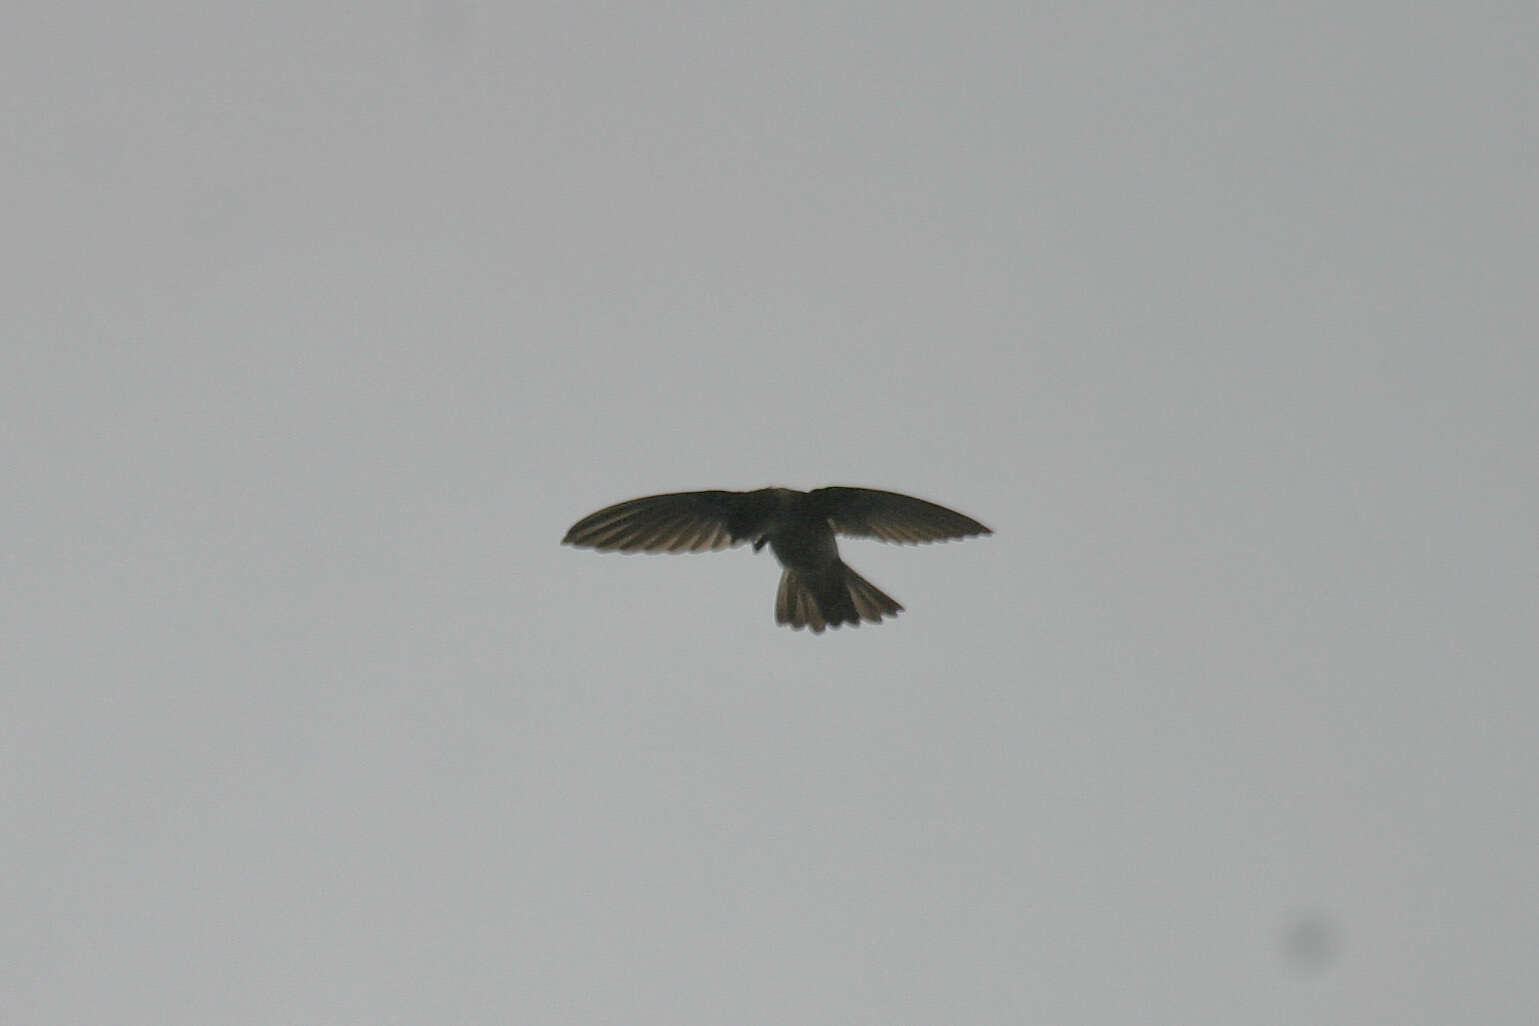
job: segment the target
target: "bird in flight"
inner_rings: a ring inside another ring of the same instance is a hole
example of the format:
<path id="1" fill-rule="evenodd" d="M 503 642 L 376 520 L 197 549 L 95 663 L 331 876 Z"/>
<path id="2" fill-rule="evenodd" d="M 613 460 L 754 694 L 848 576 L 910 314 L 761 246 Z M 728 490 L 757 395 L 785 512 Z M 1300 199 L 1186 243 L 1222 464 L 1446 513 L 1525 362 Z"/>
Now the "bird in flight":
<path id="1" fill-rule="evenodd" d="M 825 487 L 806 492 L 779 487 L 743 492 L 717 490 L 674 493 L 638 498 L 613 505 L 580 519 L 567 533 L 562 543 L 604 551 L 637 552 L 704 552 L 752 542 L 756 553 L 767 544 L 783 567 L 775 608 L 777 623 L 821 633 L 827 626 L 880 622 L 884 616 L 894 616 L 904 608 L 841 561 L 835 539 L 836 534 L 912 544 L 990 534 L 990 529 L 970 517 L 927 501 L 887 491 L 850 487 Z"/>

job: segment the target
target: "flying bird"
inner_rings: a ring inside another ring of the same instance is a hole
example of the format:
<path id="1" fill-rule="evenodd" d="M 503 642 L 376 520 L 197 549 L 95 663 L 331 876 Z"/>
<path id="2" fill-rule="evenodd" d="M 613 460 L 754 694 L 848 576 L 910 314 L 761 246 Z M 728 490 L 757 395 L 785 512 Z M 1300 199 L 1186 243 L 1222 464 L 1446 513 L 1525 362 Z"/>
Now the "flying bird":
<path id="1" fill-rule="evenodd" d="M 894 616 L 904 608 L 841 561 L 835 534 L 911 544 L 991 534 L 990 529 L 970 517 L 927 501 L 887 491 L 850 487 L 827 487 L 805 492 L 777 486 L 744 492 L 716 490 L 663 494 L 620 502 L 580 519 L 567 533 L 562 543 L 604 551 L 637 552 L 704 552 L 752 542 L 756 553 L 768 545 L 783 568 L 775 608 L 777 623 L 821 633 L 827 626 L 880 622 L 884 616 Z"/>

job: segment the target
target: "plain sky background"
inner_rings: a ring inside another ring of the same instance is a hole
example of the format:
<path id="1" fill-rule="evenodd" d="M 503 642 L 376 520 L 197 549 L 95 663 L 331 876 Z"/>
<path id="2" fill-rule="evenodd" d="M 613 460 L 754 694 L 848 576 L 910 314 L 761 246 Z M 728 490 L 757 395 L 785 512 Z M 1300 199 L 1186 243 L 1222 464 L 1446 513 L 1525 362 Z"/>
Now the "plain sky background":
<path id="1" fill-rule="evenodd" d="M 1536 540 L 1539 20 L 1532 3 L 812 4 L 150 3 L 11 4 L 0 43 L 4 223 L 0 368 L 0 1021 L 10 1026 L 371 1026 L 375 1024 L 1530 1024 L 1539 1020 L 1539 544 Z M 846 541 L 848 562 L 908 607 L 895 622 L 815 636 L 775 627 L 770 555 L 603 556 L 557 544 L 574 519 L 652 491 L 864 484 L 937 499 L 993 526 L 994 538 L 915 548 Z"/>

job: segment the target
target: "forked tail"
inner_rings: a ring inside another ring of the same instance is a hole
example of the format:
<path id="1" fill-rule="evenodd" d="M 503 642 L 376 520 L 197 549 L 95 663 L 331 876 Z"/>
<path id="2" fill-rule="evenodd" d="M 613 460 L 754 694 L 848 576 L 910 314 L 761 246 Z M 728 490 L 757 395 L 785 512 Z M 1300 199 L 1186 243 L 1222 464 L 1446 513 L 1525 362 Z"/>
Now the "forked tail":
<path id="1" fill-rule="evenodd" d="M 838 561 L 830 567 L 815 571 L 784 569 L 776 599 L 776 623 L 791 625 L 793 629 L 808 627 L 815 633 L 821 633 L 826 627 L 847 624 L 858 626 L 861 620 L 877 624 L 886 616 L 895 616 L 903 607 L 843 563 Z"/>

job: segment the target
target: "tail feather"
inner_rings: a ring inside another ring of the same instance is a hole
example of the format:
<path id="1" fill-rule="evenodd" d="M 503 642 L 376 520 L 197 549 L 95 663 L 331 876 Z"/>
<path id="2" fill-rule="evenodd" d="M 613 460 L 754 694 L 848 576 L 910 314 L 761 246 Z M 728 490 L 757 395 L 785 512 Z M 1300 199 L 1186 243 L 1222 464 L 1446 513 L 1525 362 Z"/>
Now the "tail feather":
<path id="1" fill-rule="evenodd" d="M 868 581 L 853 571 L 846 568 L 849 594 L 860 617 L 872 623 L 879 623 L 884 616 L 896 616 L 903 607 Z"/>
<path id="2" fill-rule="evenodd" d="M 815 633 L 822 633 L 826 627 L 847 624 L 858 626 L 861 620 L 877 624 L 885 616 L 894 616 L 903 609 L 898 603 L 841 562 L 823 571 L 800 571 L 788 568 L 783 572 L 776 600 L 776 623 L 789 625 L 794 629 L 808 627 Z"/>

